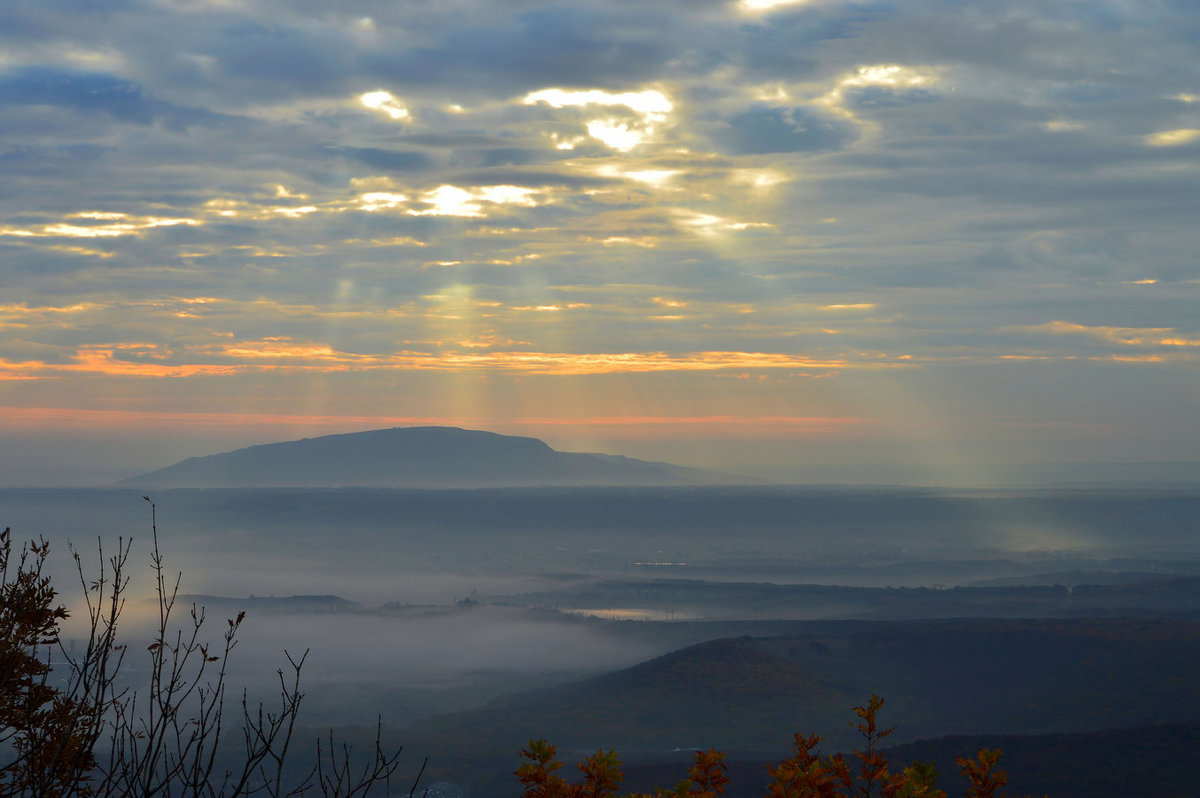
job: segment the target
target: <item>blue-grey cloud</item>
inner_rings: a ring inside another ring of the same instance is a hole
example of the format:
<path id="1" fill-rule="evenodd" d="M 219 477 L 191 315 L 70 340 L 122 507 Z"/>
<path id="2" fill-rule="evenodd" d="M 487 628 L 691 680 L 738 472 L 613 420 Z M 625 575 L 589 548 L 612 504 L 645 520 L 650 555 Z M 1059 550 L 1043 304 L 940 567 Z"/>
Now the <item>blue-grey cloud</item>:
<path id="1" fill-rule="evenodd" d="M 454 87 L 473 94 L 490 88 L 512 93 L 534 90 L 547 82 L 567 86 L 625 86 L 654 79 L 657 71 L 672 55 L 670 40 L 656 33 L 656 27 L 667 28 L 671 19 L 665 15 L 645 14 L 647 26 L 632 27 L 610 15 L 597 15 L 583 6 L 548 8 L 523 13 L 497 26 L 450 29 L 434 45 L 394 51 L 379 50 L 366 57 L 365 66 L 378 77 L 403 85 Z"/>
<path id="2" fill-rule="evenodd" d="M 717 129 L 712 135 L 723 151 L 738 155 L 751 155 L 837 149 L 842 147 L 857 134 L 853 125 L 820 113 L 801 108 L 783 108 L 759 106 L 725 120 L 722 129 Z"/>
<path id="3" fill-rule="evenodd" d="M 149 96 L 138 83 L 101 73 L 89 73 L 34 66 L 19 69 L 0 78 L 0 103 L 15 106 L 44 106 L 64 108 L 85 115 L 107 115 L 124 122 L 147 125 L 159 122 L 172 129 L 183 129 L 193 125 L 226 125 L 236 122 L 235 118 L 204 109 L 181 107 Z"/>
<path id="4" fill-rule="evenodd" d="M 393 150 L 375 147 L 359 147 L 327 145 L 322 148 L 324 154 L 351 159 L 365 165 L 384 172 L 408 172 L 427 168 L 433 161 L 427 154 L 415 151 Z"/>
<path id="5" fill-rule="evenodd" d="M 930 102 L 939 98 L 935 92 L 923 89 L 918 89 L 897 90 L 889 87 L 879 86 L 867 86 L 846 92 L 846 99 L 849 104 L 857 109 L 870 109 L 905 106 L 916 103 Z"/>

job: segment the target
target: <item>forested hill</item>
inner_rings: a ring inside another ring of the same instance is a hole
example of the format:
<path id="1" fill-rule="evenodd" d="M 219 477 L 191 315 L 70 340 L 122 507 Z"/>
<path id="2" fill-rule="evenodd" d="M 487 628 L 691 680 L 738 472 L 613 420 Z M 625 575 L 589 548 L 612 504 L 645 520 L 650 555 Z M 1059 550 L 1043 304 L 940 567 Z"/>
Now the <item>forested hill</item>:
<path id="1" fill-rule="evenodd" d="M 882 721 L 900 727 L 890 740 L 899 743 L 954 734 L 1036 734 L 1087 732 L 1164 723 L 1194 723 L 1200 716 L 1200 688 L 1193 676 L 1200 650 L 1200 624 L 1167 620 L 1083 619 L 1078 620 L 965 620 L 889 622 L 813 622 L 797 625 L 797 633 L 761 638 L 744 637 L 706 642 L 597 678 L 498 699 L 483 707 L 415 722 L 404 735 L 420 742 L 431 757 L 433 775 L 458 782 L 486 778 L 486 766 L 501 767 L 531 737 L 544 736 L 567 753 L 612 747 L 631 759 L 681 748 L 765 753 L 764 760 L 786 753 L 794 731 L 823 734 L 827 750 L 850 750 L 861 741 L 845 721 L 846 707 L 876 691 L 889 700 Z"/>

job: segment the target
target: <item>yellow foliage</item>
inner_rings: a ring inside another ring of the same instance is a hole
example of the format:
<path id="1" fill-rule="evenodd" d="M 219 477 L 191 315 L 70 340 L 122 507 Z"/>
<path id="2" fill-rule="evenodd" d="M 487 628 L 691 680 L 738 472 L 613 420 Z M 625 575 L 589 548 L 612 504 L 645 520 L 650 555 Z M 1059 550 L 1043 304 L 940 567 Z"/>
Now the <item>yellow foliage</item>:
<path id="1" fill-rule="evenodd" d="M 822 738 L 815 735 L 794 734 L 793 754 L 768 771 L 771 778 L 766 793 L 768 798 L 946 798 L 946 793 L 935 786 L 936 772 L 931 764 L 915 763 L 893 774 L 885 757 L 878 750 L 878 742 L 895 728 L 880 729 L 876 718 L 885 701 L 873 694 L 866 704 L 852 708 L 860 720 L 854 725 L 864 740 L 863 750 L 853 752 L 859 766 L 856 778 L 845 758 L 839 754 L 823 758 L 815 751 Z M 555 758 L 556 748 L 544 739 L 536 739 L 521 754 L 524 760 L 515 774 L 524 788 L 522 798 L 615 798 L 621 779 L 620 762 L 614 751 L 598 752 L 578 766 L 584 775 L 583 783 L 569 783 L 555 772 L 563 765 Z M 672 789 L 661 789 L 649 794 L 629 794 L 624 798 L 718 798 L 728 783 L 723 751 L 696 751 L 687 778 Z M 1003 798 L 1002 788 L 1007 784 L 1007 774 L 996 769 L 1001 751 L 980 749 L 976 757 L 956 760 L 969 780 L 966 798 Z"/>

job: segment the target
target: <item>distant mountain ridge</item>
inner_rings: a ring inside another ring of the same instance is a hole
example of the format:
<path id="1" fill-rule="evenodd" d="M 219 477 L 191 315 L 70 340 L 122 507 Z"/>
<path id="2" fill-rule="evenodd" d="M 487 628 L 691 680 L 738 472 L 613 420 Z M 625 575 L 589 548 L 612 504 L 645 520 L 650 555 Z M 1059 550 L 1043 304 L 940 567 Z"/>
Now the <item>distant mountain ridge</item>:
<path id="1" fill-rule="evenodd" d="M 509 487 L 559 485 L 670 485 L 747 483 L 751 480 L 663 463 L 638 460 L 617 455 L 557 452 L 539 439 L 450 427 L 427 427 L 381 429 L 259 445 L 220 454 L 189 458 L 171 466 L 124 480 L 122 484 L 171 487 L 344 487 L 348 486 L 427 487 Z"/>

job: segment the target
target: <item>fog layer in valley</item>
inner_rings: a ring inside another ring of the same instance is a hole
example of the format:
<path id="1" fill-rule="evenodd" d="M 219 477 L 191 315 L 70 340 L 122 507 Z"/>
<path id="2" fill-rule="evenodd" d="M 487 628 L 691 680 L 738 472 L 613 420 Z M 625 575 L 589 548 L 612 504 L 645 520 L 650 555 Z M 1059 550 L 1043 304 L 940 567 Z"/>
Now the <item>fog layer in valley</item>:
<path id="1" fill-rule="evenodd" d="M 471 709 L 503 696 L 613 673 L 706 640 L 744 635 L 797 635 L 796 623 L 981 618 L 1075 619 L 1093 617 L 1200 619 L 1200 493 L 1187 490 L 951 492 L 893 489 L 699 488 L 683 487 L 450 490 L 340 489 L 179 489 L 156 492 L 158 531 L 169 577 L 182 573 L 175 619 L 186 622 L 193 602 L 205 608 L 213 641 L 240 610 L 247 613 L 232 660 L 229 682 L 269 699 L 286 654 L 304 654 L 305 721 L 313 725 L 371 724 L 378 715 L 397 726 Z M 85 576 L 98 573 L 97 539 L 108 557 L 132 538 L 127 570 L 132 580 L 121 634 L 132 643 L 123 679 L 137 689 L 146 678 L 144 649 L 153 630 L 150 505 L 137 490 L 0 490 L 0 523 L 13 527 L 15 539 L 45 536 L 54 547 L 50 568 L 64 601 L 76 607 L 67 640 L 81 641 L 78 579 L 68 553 L 68 540 L 80 551 Z M 407 733 L 427 735 L 432 746 L 453 723 L 432 721 Z"/>

